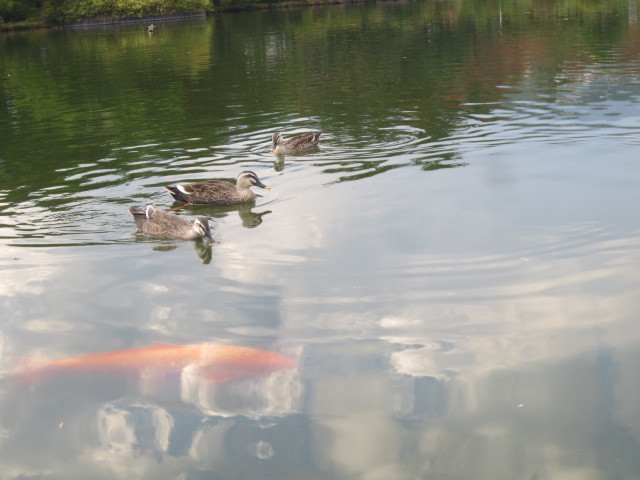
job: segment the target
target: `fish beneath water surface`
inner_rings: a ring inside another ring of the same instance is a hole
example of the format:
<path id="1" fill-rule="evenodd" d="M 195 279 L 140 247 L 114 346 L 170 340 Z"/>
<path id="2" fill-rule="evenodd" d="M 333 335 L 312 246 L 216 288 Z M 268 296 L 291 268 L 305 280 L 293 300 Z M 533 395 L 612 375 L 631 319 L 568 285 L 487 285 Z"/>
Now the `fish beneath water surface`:
<path id="1" fill-rule="evenodd" d="M 53 375 L 64 374 L 87 374 L 102 373 L 127 376 L 164 375 L 179 374 L 187 367 L 195 369 L 195 374 L 207 381 L 214 383 L 223 382 L 233 379 L 264 375 L 280 370 L 294 367 L 297 363 L 292 359 L 278 353 L 237 346 L 203 344 L 191 345 L 176 345 L 164 343 L 155 343 L 147 347 L 84 355 L 72 358 L 53 361 L 44 361 L 21 358 L 14 359 L 19 370 L 16 376 L 17 383 L 25 385 L 33 383 Z"/>

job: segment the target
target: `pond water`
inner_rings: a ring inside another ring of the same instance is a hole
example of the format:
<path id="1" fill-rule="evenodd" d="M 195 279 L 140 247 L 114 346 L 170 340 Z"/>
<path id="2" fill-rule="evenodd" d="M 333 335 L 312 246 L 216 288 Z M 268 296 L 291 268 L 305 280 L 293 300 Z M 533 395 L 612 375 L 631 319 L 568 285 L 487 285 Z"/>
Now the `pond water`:
<path id="1" fill-rule="evenodd" d="M 640 32 L 637 1 L 605 2 L 403 2 L 229 13 L 187 23 L 159 23 L 151 36 L 144 26 L 103 30 L 17 32 L 0 35 L 0 479 L 389 479 L 640 478 L 640 330 L 635 326 L 640 316 Z M 296 360 L 296 367 L 215 382 L 189 381 L 188 366 L 178 378 L 129 377 L 88 367 L 79 374 L 59 369 L 21 383 L 18 356 L 42 362 L 147 347 L 155 343 L 235 345 L 280 353 Z M 243 170 L 253 170 L 271 190 L 259 190 L 255 203 L 236 207 L 189 206 L 175 214 L 210 219 L 217 244 L 140 238 L 127 206 L 177 207 L 162 185 L 214 178 L 232 180 Z M 324 132 L 318 149 L 295 156 L 275 157 L 269 150 L 272 132 L 288 136 L 317 129 Z"/>

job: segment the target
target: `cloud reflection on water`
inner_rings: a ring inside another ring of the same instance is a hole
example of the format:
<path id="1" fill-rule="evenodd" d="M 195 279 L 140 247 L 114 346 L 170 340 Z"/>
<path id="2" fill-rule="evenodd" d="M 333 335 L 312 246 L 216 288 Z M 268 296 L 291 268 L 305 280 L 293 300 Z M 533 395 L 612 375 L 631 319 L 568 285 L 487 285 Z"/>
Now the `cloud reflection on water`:
<path id="1" fill-rule="evenodd" d="M 216 267 L 218 277 L 228 283 L 219 295 L 259 302 L 262 309 L 279 309 L 281 323 L 270 328 L 306 347 L 301 370 L 234 384 L 207 385 L 190 380 L 187 371 L 181 387 L 171 392 L 149 386 L 143 393 L 144 402 L 120 400 L 94 403 L 100 395 L 66 413 L 57 411 L 49 428 L 64 419 L 64 429 L 74 431 L 91 417 L 97 437 L 84 433 L 86 455 L 75 467 L 111 473 L 118 479 L 133 475 L 149 478 L 162 472 L 193 468 L 211 469 L 223 457 L 229 466 L 241 460 L 237 448 L 227 457 L 228 442 L 238 427 L 239 416 L 258 423 L 267 418 L 288 432 L 286 417 L 302 413 L 308 432 L 291 435 L 314 450 L 314 460 L 335 476 L 400 479 L 456 473 L 458 478 L 505 478 L 522 471 L 528 476 L 597 478 L 608 473 L 592 460 L 604 441 L 621 448 L 638 441 L 633 386 L 633 366 L 638 364 L 634 331 L 637 292 L 634 287 L 640 243 L 636 234 L 613 239 L 595 227 L 584 227 L 538 243 L 526 253 L 467 256 L 414 254 L 403 281 L 393 273 L 397 257 L 382 258 L 379 267 L 394 279 L 394 285 L 374 295 L 353 296 L 350 276 L 326 289 L 323 298 L 313 296 L 314 283 L 333 277 L 334 264 L 314 263 L 316 273 L 302 289 L 294 276 L 282 277 L 278 265 L 290 267 L 300 262 L 273 260 L 269 269 L 245 268 L 247 257 L 230 244 Z M 190 296 L 209 292 L 188 292 L 186 280 L 170 286 L 150 259 L 140 259 L 138 267 L 149 273 L 147 281 L 121 284 L 107 278 L 100 287 L 106 296 L 95 305 L 110 309 L 110 299 L 120 299 L 121 305 L 139 319 L 138 334 L 186 335 L 184 322 L 194 314 L 222 336 L 273 334 L 269 327 L 244 315 L 244 325 L 229 321 L 222 306 L 190 307 Z M 34 430 L 26 416 L 18 429 L 8 417 L 19 402 L 42 423 L 44 397 L 35 395 L 30 406 L 5 387 L 2 403 L 10 407 L 2 417 L 3 428 L 30 439 Z M 263 462 L 287 456 L 284 444 L 252 436 L 242 451 Z M 63 321 L 52 309 L 49 322 L 25 319 L 11 328 L 11 338 L 18 341 L 22 334 L 51 336 L 51 328 Z M 83 266 L 78 263 L 51 268 L 28 297 L 37 297 Z M 31 281 L 25 274 L 4 293 L 26 295 Z M 329 248 L 336 238 L 316 237 L 313 229 L 304 233 Z M 293 252 L 304 244 L 304 235 L 286 239 Z M 56 333 L 74 336 L 87 334 L 74 327 Z M 38 347 L 44 357 L 57 347 Z M 47 254 L 31 249 L 45 263 Z M 64 457 L 78 453 L 72 444 Z M 270 243 L 268 236 L 251 241 Z"/>

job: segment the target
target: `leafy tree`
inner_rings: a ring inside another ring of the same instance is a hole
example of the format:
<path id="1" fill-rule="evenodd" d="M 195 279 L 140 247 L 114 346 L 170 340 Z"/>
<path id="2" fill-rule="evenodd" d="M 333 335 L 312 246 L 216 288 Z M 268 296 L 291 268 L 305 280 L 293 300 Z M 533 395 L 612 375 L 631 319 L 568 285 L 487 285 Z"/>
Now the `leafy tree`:
<path id="1" fill-rule="evenodd" d="M 0 17 L 5 21 L 12 21 L 10 22 L 22 21 L 37 15 L 43 4 L 42 0 L 0 0 Z"/>

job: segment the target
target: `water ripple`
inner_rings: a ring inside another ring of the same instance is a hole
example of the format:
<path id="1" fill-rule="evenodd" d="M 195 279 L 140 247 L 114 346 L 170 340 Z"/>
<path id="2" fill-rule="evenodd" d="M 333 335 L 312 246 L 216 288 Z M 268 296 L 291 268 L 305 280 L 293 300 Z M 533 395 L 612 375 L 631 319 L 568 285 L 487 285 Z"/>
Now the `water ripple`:
<path id="1" fill-rule="evenodd" d="M 568 64 L 554 79 L 554 89 L 531 86 L 523 79 L 521 84 L 496 86 L 497 96 L 481 101 L 460 101 L 453 110 L 436 111 L 441 118 L 427 118 L 423 104 L 395 106 L 378 115 L 361 111 L 354 127 L 349 117 L 338 112 L 335 117 L 302 115 L 296 112 L 283 114 L 273 111 L 249 111 L 241 105 L 228 105 L 231 114 L 219 122 L 224 142 L 216 145 L 207 137 L 195 135 L 164 140 L 148 138 L 131 145 L 107 145 L 101 158 L 66 165 L 30 182 L 30 188 L 20 184 L 0 192 L 0 237 L 11 240 L 22 239 L 36 243 L 50 237 L 65 237 L 68 243 L 118 242 L 133 230 L 124 206 L 154 203 L 162 208 L 172 206 L 172 199 L 159 187 L 172 183 L 220 178 L 233 180 L 241 170 L 254 169 L 263 180 L 286 170 L 313 169 L 315 182 L 326 185 L 363 179 L 402 167 L 416 167 L 427 170 L 466 166 L 469 155 L 505 146 L 528 144 L 546 146 L 588 144 L 596 137 L 599 144 L 640 146 L 638 103 L 640 99 L 640 86 L 631 73 L 638 67 L 634 62 L 626 66 L 611 63 L 590 66 Z M 279 131 L 286 137 L 317 129 L 324 131 L 319 148 L 301 155 L 277 158 L 269 150 L 272 132 Z"/>

